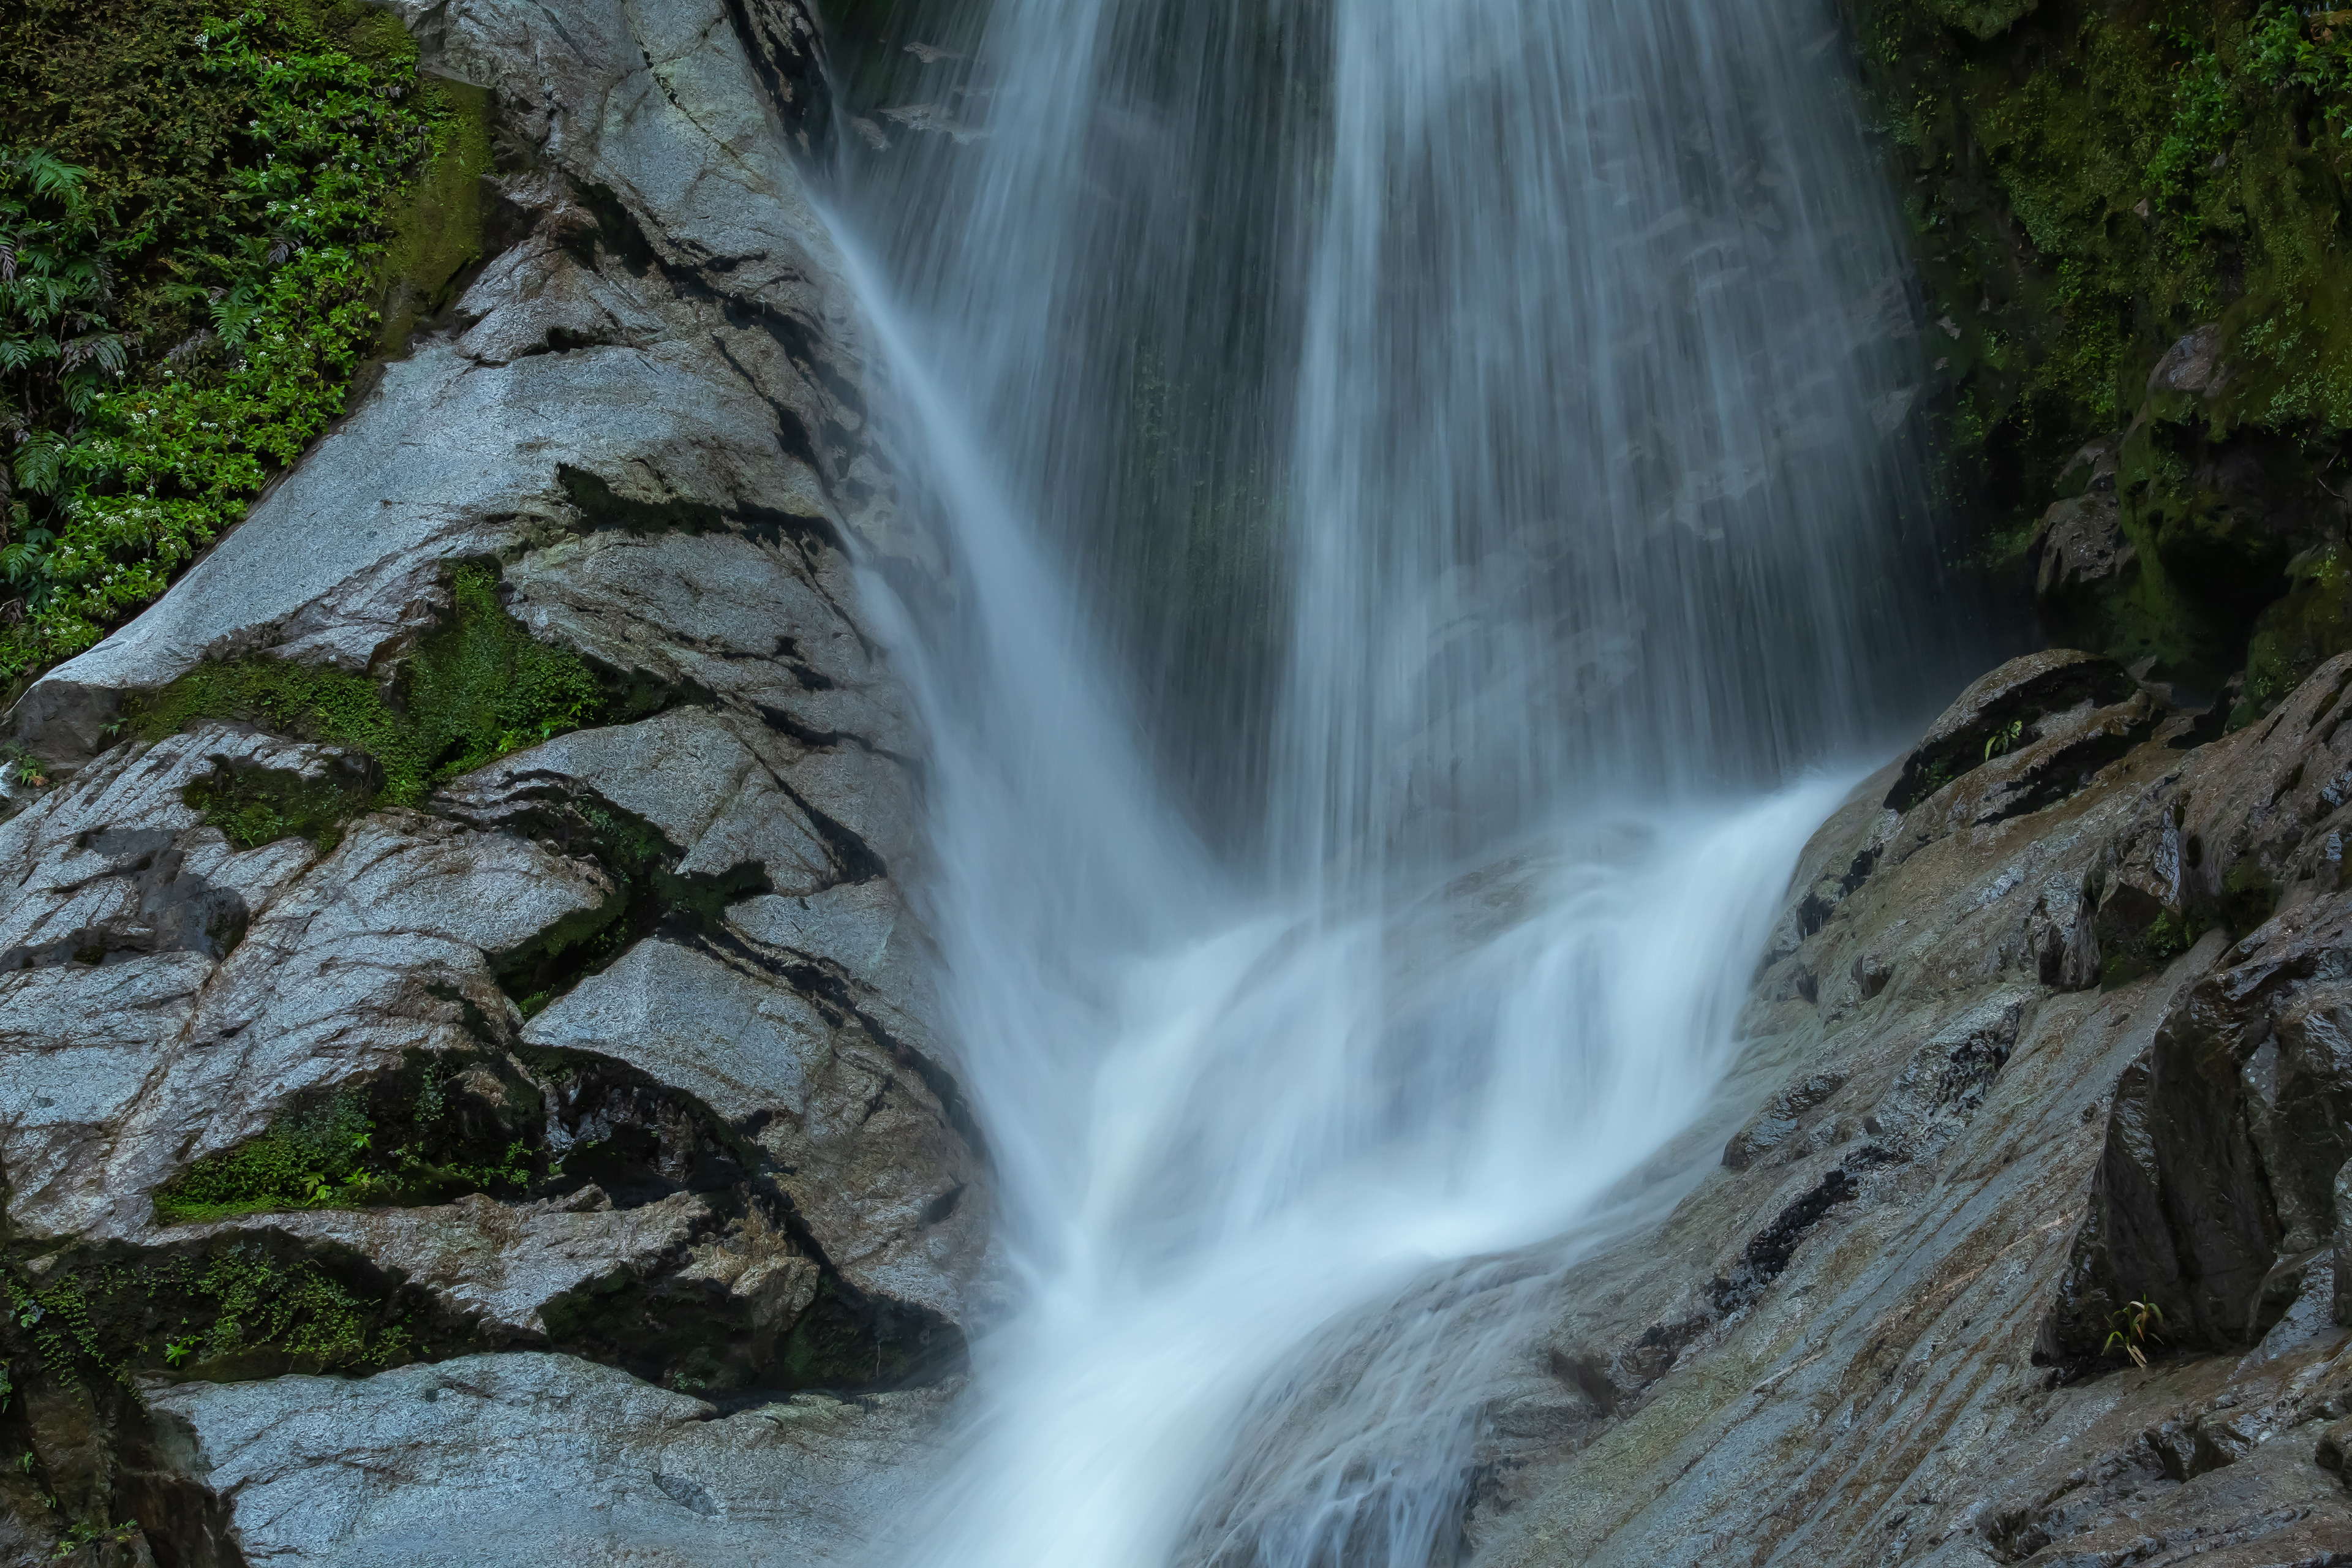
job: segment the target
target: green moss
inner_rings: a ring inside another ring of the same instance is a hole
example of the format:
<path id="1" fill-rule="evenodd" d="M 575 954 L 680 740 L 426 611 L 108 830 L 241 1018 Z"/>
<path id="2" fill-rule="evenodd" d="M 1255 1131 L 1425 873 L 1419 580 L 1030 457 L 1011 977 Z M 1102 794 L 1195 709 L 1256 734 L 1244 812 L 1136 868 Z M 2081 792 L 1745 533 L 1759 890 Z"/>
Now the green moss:
<path id="1" fill-rule="evenodd" d="M 2243 701 L 2230 718 L 2232 729 L 2263 717 L 2299 686 L 2319 664 L 2352 647 L 2352 562 L 2344 546 L 2331 542 L 2298 558 L 2290 570 L 2291 590 L 2260 614 L 2249 646 Z"/>
<path id="2" fill-rule="evenodd" d="M 2275 912 L 2281 890 L 2275 881 L 2251 856 L 2233 864 L 2225 877 L 2220 913 L 2231 933 L 2242 937 L 2261 926 Z"/>
<path id="3" fill-rule="evenodd" d="M 364 768 L 333 769 L 311 778 L 289 770 L 224 763 L 184 790 L 182 798 L 238 848 L 253 848 L 293 836 L 311 839 L 321 855 L 331 853 L 341 840 L 343 825 L 371 805 L 378 787 L 375 780 Z"/>
<path id="4" fill-rule="evenodd" d="M 383 257 L 384 296 L 376 352 L 386 356 L 400 352 L 422 318 L 437 312 L 448 303 L 461 272 L 483 257 L 483 178 L 492 168 L 490 92 L 456 80 L 430 80 L 422 90 L 426 102 L 437 106 L 432 159 L 425 175 L 393 202 L 389 211 L 392 231 Z"/>
<path id="5" fill-rule="evenodd" d="M 639 693 L 609 701 L 604 686 L 579 656 L 539 643 L 499 605 L 495 568 L 466 563 L 450 574 L 450 612 L 399 665 L 388 688 L 366 677 L 259 656 L 202 665 L 157 692 L 135 697 L 126 705 L 126 722 L 142 738 L 154 740 L 215 719 L 249 722 L 279 733 L 342 746 L 363 755 L 380 771 L 383 800 L 400 806 L 416 804 L 437 783 L 642 700 Z M 369 801 L 347 790 L 341 805 L 362 810 Z"/>
<path id="6" fill-rule="evenodd" d="M 266 1211 L 438 1203 L 469 1192 L 518 1193 L 535 1182 L 541 1171 L 537 1092 L 509 1071 L 417 1053 L 401 1070 L 291 1108 L 262 1135 L 195 1162 L 154 1192 L 157 1218 L 166 1223 L 196 1222 Z M 469 1065 L 500 1081 L 500 1097 L 494 1105 L 457 1086 L 456 1074 Z"/>

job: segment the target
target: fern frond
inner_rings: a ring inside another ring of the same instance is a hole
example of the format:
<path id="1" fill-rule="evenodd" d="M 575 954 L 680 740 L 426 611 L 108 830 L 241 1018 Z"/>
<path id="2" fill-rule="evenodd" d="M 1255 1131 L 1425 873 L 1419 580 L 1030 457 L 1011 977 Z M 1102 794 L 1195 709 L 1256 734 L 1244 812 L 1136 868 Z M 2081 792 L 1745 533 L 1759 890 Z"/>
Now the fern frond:
<path id="1" fill-rule="evenodd" d="M 15 458 L 14 467 L 18 488 L 47 495 L 54 494 L 63 468 L 64 443 L 53 434 L 40 433 L 20 445 Z"/>
<path id="2" fill-rule="evenodd" d="M 37 195 L 56 196 L 76 204 L 79 199 L 79 186 L 87 173 L 84 169 L 68 163 L 45 150 L 35 149 L 16 155 L 13 162 L 15 172 L 27 182 Z"/>
<path id="3" fill-rule="evenodd" d="M 129 358 L 126 342 L 120 333 L 94 332 L 74 338 L 64 344 L 59 356 L 61 372 L 69 372 L 92 360 L 107 373 L 119 374 L 128 368 Z"/>

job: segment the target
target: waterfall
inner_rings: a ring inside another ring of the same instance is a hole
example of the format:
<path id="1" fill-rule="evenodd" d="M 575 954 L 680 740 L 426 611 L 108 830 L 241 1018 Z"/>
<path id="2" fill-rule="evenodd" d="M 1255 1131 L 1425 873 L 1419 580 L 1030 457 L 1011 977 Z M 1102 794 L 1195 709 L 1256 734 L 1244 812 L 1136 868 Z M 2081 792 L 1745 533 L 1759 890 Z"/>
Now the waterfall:
<path id="1" fill-rule="evenodd" d="M 889 378 L 899 503 L 936 523 L 946 554 L 938 579 L 870 584 L 929 734 L 930 861 L 915 879 L 940 950 L 941 1007 L 1003 1184 L 1003 1313 L 977 1340 L 960 1456 L 936 1497 L 875 1559 L 962 1568 L 1121 1568 L 1170 1562 L 1418 1568 L 1455 1558 L 1466 1488 L 1490 1395 L 1591 1246 L 1651 1216 L 1696 1177 L 1741 996 L 1800 849 L 1888 721 L 1936 689 L 1956 651 L 1905 414 L 1925 370 L 1891 214 L 1844 103 L 1843 45 L 1822 0 L 999 0 L 909 10 L 849 79 L 887 112 L 853 102 L 833 219 Z"/>

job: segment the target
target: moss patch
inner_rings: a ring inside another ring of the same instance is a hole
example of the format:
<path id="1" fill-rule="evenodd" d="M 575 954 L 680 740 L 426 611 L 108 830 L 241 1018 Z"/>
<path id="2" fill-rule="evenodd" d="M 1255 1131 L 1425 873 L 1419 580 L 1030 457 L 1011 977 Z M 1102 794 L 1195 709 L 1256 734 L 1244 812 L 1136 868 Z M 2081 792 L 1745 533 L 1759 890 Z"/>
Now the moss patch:
<path id="1" fill-rule="evenodd" d="M 2243 703 L 2231 716 L 2233 725 L 2242 725 L 2263 714 L 2294 690 L 2320 663 L 2352 647 L 2352 557 L 2342 543 L 2331 542 L 2300 556 L 2289 570 L 2290 592 L 2263 610 L 2256 621 L 2248 651 Z"/>
<path id="2" fill-rule="evenodd" d="M 335 766 L 310 777 L 293 771 L 224 762 L 183 791 L 184 800 L 238 848 L 254 848 L 291 837 L 310 839 L 321 855 L 331 853 L 341 841 L 344 825 L 369 807 L 378 791 L 379 782 L 364 765 Z"/>
<path id="3" fill-rule="evenodd" d="M 544 1171 L 541 1101 L 536 1086 L 493 1057 L 472 1061 L 414 1053 L 401 1070 L 291 1107 L 261 1136 L 199 1160 L 154 1192 L 157 1219 L 168 1223 L 205 1221 L 258 1212 L 327 1207 L 410 1205 L 441 1203 L 473 1191 L 509 1196 L 529 1187 Z"/>
<path id="4" fill-rule="evenodd" d="M 154 741 L 215 719 L 253 723 L 274 732 L 342 746 L 365 757 L 382 778 L 381 798 L 389 805 L 414 805 L 436 784 L 559 733 L 609 718 L 634 718 L 659 700 L 656 695 L 600 678 L 578 655 L 537 642 L 499 603 L 496 568 L 469 563 L 451 573 L 449 614 L 397 667 L 389 684 L 345 672 L 259 656 L 201 666 L 154 693 L 136 695 L 126 703 L 126 723 L 140 737 Z M 347 790 L 344 804 L 369 804 Z"/>
<path id="5" fill-rule="evenodd" d="M 488 89 L 447 79 L 427 79 L 423 90 L 438 110 L 433 159 L 422 177 L 393 199 L 388 209 L 391 232 L 381 264 L 383 279 L 377 354 L 388 356 L 401 353 L 421 320 L 437 313 L 450 302 L 461 273 L 484 256 L 484 176 L 492 171 L 491 95 Z"/>

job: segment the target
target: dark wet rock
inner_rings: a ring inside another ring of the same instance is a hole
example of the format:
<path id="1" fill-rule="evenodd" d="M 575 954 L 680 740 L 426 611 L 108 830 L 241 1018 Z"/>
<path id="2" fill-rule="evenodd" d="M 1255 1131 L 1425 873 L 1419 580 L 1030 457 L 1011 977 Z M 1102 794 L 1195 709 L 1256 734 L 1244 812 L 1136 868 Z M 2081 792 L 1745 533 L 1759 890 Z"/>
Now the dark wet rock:
<path id="1" fill-rule="evenodd" d="M 2336 1321 L 2352 1327 L 2352 1162 L 2348 1162 L 2337 1173 L 2332 1189 L 2333 1213 L 2332 1246 L 2333 1249 L 2332 1310 Z"/>
<path id="2" fill-rule="evenodd" d="M 2335 880 L 2332 667 L 2284 702 L 2275 726 L 2209 741 L 2110 662 L 2057 653 L 2015 663 L 1972 688 L 1902 765 L 1865 785 L 1809 845 L 1740 1024 L 1750 1112 L 1672 1216 L 1571 1268 L 1547 1331 L 1498 1382 L 1465 1501 L 1465 1560 L 1483 1566 L 1817 1560 L 1829 1563 L 2326 1563 L 2352 1546 L 2341 1423 L 2352 1415 L 2352 1344 L 2336 1310 L 2352 1130 L 2336 1044 L 2352 896 Z M 2108 743 L 2047 792 L 2021 786 L 2034 746 Z M 2137 1366 L 2111 1313 L 2131 1299 L 2157 1301 Z M 1940 757 L 1971 764 L 1903 805 Z M 2021 720 L 2020 745 L 1985 758 L 1985 740 Z M 2251 925 L 2226 922 L 2232 873 Z M 2183 941 L 2150 928 L 2196 916 Z"/>
<path id="3" fill-rule="evenodd" d="M 1843 1088 L 1850 1074 L 1832 1067 L 1776 1090 L 1726 1147 L 1722 1163 L 1734 1170 L 1744 1170 L 1766 1153 L 1789 1142 L 1802 1127 L 1807 1114 Z"/>
<path id="4" fill-rule="evenodd" d="M 2222 372 L 2223 332 L 2219 324 L 2208 323 L 2179 338 L 2164 353 L 2149 374 L 2148 386 L 2151 393 L 2165 392 L 2209 394 L 2214 392 Z"/>
<path id="5" fill-rule="evenodd" d="M 2018 658 L 1979 680 L 1961 694 L 1908 755 L 1884 804 L 1892 811 L 1909 813 L 1970 774 L 2001 764 L 1995 773 L 1949 799 L 1930 820 L 1981 822 L 2049 803 L 2048 790 L 2063 787 L 2090 763 L 2112 760 L 2151 726 L 2156 711 L 2120 664 L 2100 656 L 2063 649 Z"/>
<path id="6" fill-rule="evenodd" d="M 2341 1032 L 2348 998 L 2341 977 L 2352 971 L 2352 901 L 2333 899 L 2287 910 L 2234 948 L 2169 1005 L 2146 1056 L 2128 1068 L 2119 1087 L 2086 1220 L 2040 1349 L 2051 1359 L 2079 1360 L 2098 1354 L 2125 1302 L 2156 1301 L 2175 1342 L 2222 1348 L 2248 1346 L 2262 1339 L 2295 1294 L 2268 1288 L 2280 1262 L 2333 1243 L 2335 1178 L 2352 1151 L 2352 1061 Z"/>
<path id="7" fill-rule="evenodd" d="M 2035 10 L 2039 0 L 1929 0 L 1928 10 L 1939 19 L 1964 29 L 1979 38 L 1993 38 Z"/>
<path id="8" fill-rule="evenodd" d="M 775 1160 L 779 1181 L 826 1257 L 860 1287 L 961 1319 L 986 1236 L 984 1206 L 974 1199 L 987 1181 L 952 1110 L 933 1086 L 948 1083 L 942 1068 L 858 1011 L 855 990 L 803 986 L 744 953 L 656 939 L 644 942 L 534 1019 L 523 1037 L 530 1045 L 597 1052 L 631 1064 L 694 1095 Z"/>
<path id="9" fill-rule="evenodd" d="M 2035 594 L 2047 620 L 2063 625 L 2106 585 L 2128 576 L 2137 563 L 2137 549 L 2122 528 L 2121 505 L 2116 494 L 2118 443 L 2108 439 L 2087 446 L 2074 458 L 2059 484 L 2063 498 L 2049 506 L 2028 553 L 2035 570 Z"/>

